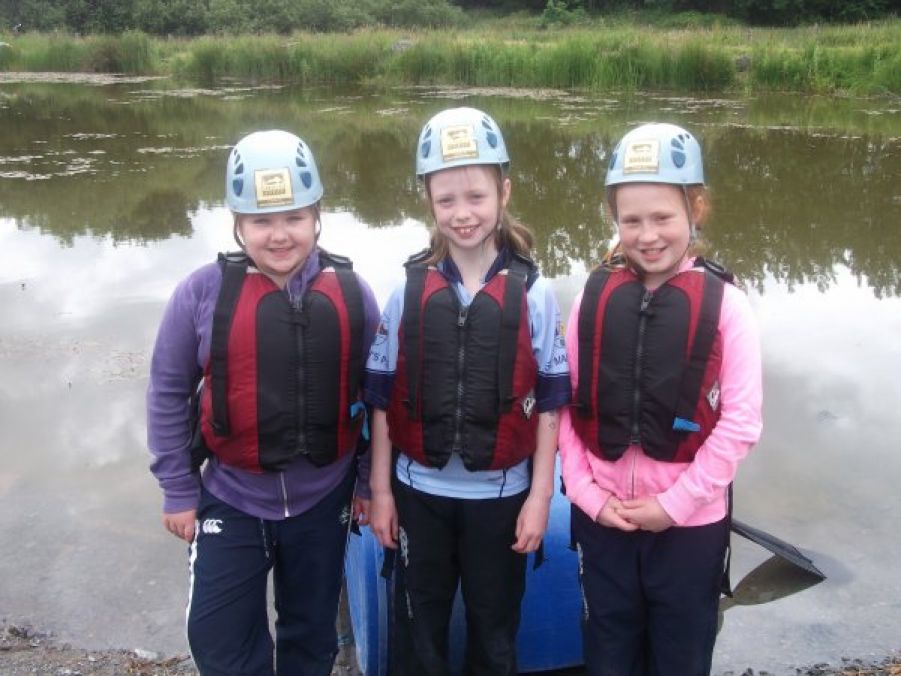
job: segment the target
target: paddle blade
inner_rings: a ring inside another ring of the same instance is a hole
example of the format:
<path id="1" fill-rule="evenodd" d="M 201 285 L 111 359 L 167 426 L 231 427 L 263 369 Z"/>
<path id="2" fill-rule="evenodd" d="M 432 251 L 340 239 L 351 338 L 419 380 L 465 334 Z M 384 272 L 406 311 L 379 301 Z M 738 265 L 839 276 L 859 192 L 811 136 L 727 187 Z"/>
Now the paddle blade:
<path id="1" fill-rule="evenodd" d="M 821 580 L 825 580 L 826 576 L 816 566 L 811 559 L 804 555 L 797 547 L 766 532 L 750 526 L 739 520 L 733 518 L 731 525 L 732 531 L 761 546 L 783 559 Z"/>

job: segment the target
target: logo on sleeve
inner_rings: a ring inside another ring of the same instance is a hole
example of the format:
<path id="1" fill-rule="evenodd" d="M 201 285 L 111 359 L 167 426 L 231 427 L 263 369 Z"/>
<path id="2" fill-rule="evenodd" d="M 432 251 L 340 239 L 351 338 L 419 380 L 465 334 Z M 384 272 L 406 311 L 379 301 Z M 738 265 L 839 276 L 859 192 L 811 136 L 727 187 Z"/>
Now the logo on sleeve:
<path id="1" fill-rule="evenodd" d="M 373 343 L 374 346 L 379 346 L 384 344 L 388 340 L 387 319 L 383 314 L 377 327 Z"/>
<path id="2" fill-rule="evenodd" d="M 717 380 L 713 385 L 709 391 L 707 395 L 707 400 L 712 410 L 716 411 L 718 409 L 720 398 L 720 386 Z"/>

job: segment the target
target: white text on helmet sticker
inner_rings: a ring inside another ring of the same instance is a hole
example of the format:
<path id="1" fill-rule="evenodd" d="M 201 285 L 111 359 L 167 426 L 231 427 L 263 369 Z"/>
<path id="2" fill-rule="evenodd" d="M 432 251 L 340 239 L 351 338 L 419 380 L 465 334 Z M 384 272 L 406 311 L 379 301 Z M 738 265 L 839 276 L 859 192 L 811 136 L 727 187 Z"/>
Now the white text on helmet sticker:
<path id="1" fill-rule="evenodd" d="M 468 125 L 457 125 L 455 126 L 446 127 L 441 130 L 441 144 L 442 158 L 444 162 L 460 159 L 478 158 L 479 154 L 472 126 Z"/>
<path id="2" fill-rule="evenodd" d="M 288 168 L 255 170 L 255 183 L 257 203 L 258 207 L 284 206 L 293 204 L 293 189 Z"/>
<path id="3" fill-rule="evenodd" d="M 659 141 L 655 139 L 649 139 L 645 140 L 637 140 L 632 142 L 627 145 L 624 152 L 623 169 L 623 174 L 636 173 L 657 173 L 659 169 Z"/>

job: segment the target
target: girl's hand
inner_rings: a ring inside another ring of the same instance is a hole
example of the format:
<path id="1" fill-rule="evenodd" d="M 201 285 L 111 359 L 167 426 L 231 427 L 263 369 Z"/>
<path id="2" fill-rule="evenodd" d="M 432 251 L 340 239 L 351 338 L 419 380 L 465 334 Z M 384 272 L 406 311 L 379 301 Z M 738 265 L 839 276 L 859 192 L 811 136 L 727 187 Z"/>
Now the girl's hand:
<path id="1" fill-rule="evenodd" d="M 638 530 L 638 525 L 632 523 L 620 514 L 624 504 L 617 498 L 612 495 L 605 503 L 595 520 L 599 524 L 629 532 Z"/>
<path id="2" fill-rule="evenodd" d="M 365 498 L 354 496 L 352 503 L 352 517 L 359 525 L 364 526 L 369 524 L 371 508 L 371 500 Z"/>
<path id="3" fill-rule="evenodd" d="M 619 515 L 642 530 L 654 532 L 660 532 L 674 525 L 674 522 L 655 497 L 645 497 L 622 501 Z"/>
<path id="4" fill-rule="evenodd" d="M 539 496 L 530 495 L 523 504 L 517 519 L 515 531 L 516 542 L 510 547 L 516 552 L 525 554 L 536 551 L 540 545 L 548 524 L 550 500 Z"/>
<path id="5" fill-rule="evenodd" d="M 370 528 L 382 546 L 393 549 L 397 549 L 398 529 L 398 518 L 393 494 L 389 491 L 384 492 L 374 492 L 371 500 L 370 519 Z"/>
<path id="6" fill-rule="evenodd" d="M 167 531 L 189 543 L 193 542 L 195 532 L 196 514 L 196 509 L 192 509 L 186 511 L 175 513 L 164 513 L 162 517 L 162 522 Z"/>

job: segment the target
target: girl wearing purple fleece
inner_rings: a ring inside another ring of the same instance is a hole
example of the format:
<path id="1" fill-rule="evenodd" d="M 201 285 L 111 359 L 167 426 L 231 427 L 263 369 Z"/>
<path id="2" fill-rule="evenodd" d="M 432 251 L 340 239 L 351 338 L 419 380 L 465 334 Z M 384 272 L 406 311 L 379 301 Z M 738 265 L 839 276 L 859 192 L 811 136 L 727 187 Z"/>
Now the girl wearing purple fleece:
<path id="1" fill-rule="evenodd" d="M 574 404 L 562 415 L 560 441 L 563 479 L 572 507 L 572 531 L 579 548 L 584 607 L 584 654 L 589 675 L 631 676 L 673 674 L 699 676 L 710 672 L 729 533 L 727 493 L 738 465 L 758 439 L 761 431 L 761 361 L 758 331 L 747 298 L 731 282 L 731 274 L 695 255 L 696 232 L 708 210 L 700 146 L 692 134 L 672 124 L 647 124 L 630 131 L 615 148 L 606 177 L 607 199 L 620 242 L 611 256 L 592 273 L 570 316 L 566 342 L 572 373 Z"/>
<path id="2" fill-rule="evenodd" d="M 178 285 L 166 308 L 154 348 L 147 399 L 148 443 L 154 459 L 150 467 L 164 492 L 163 523 L 168 531 L 190 543 L 191 582 L 187 612 L 187 635 L 194 661 L 203 676 L 271 675 L 328 676 L 337 650 L 335 626 L 347 533 L 352 518 L 366 523 L 368 507 L 368 466 L 364 465 L 354 494 L 357 460 L 366 415 L 359 393 L 363 366 L 379 317 L 371 288 L 352 271 L 350 261 L 316 247 L 321 226 L 319 204 L 323 189 L 312 153 L 303 141 L 289 132 L 273 130 L 250 134 L 237 143 L 228 157 L 226 199 L 234 215 L 234 235 L 243 253 L 220 255 L 218 261 L 197 269 Z M 267 579 L 272 571 L 277 616 L 274 651 L 267 615 Z"/>

